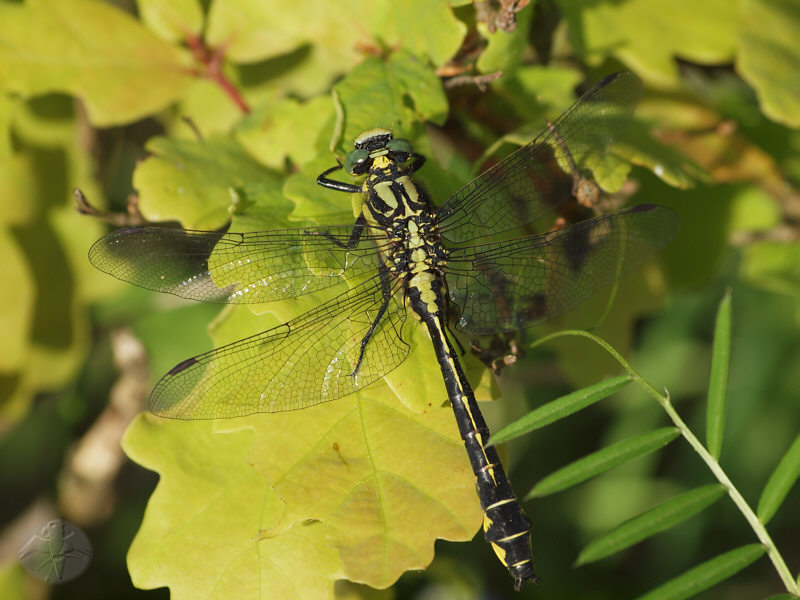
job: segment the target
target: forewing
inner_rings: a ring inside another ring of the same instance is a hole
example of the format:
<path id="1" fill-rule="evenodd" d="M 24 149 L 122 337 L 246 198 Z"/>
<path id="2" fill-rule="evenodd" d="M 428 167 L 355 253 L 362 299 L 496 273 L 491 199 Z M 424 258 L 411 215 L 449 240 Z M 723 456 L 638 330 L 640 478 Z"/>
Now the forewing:
<path id="1" fill-rule="evenodd" d="M 365 387 L 398 366 L 408 354 L 409 348 L 400 336 L 406 313 L 401 294 L 389 292 L 387 308 L 365 347 L 364 356 L 357 374 L 353 374 L 361 349 L 361 344 L 379 311 L 387 300 L 377 276 L 282 325 L 184 361 L 162 377 L 151 394 L 149 405 L 151 411 L 159 416 L 182 419 L 207 419 L 239 417 L 256 413 L 295 410 L 336 399 Z"/>
<path id="2" fill-rule="evenodd" d="M 107 234 L 90 248 L 89 259 L 95 267 L 120 279 L 145 288 L 200 301 L 224 303 L 263 303 L 295 297 L 343 283 L 346 278 L 352 281 L 374 274 L 377 266 L 376 245 L 381 238 L 369 228 L 355 225 L 238 233 L 226 233 L 150 227 L 121 229 Z M 355 226 L 363 230 L 359 245 L 353 249 L 345 249 Z"/>
<path id="3" fill-rule="evenodd" d="M 504 242 L 490 243 L 452 250 L 447 266 L 447 281 L 450 298 L 460 309 L 458 328 L 472 334 L 483 335 L 512 331 L 543 322 L 572 308 L 584 301 L 598 289 L 614 282 L 661 250 L 679 231 L 679 219 L 670 209 L 654 205 L 639 205 L 614 213 L 581 222 L 570 227 L 545 234 L 533 235 Z"/>
<path id="4" fill-rule="evenodd" d="M 466 243 L 533 223 L 556 209 L 573 195 L 573 185 L 589 170 L 594 169 L 629 122 L 633 111 L 641 96 L 641 83 L 635 75 L 624 71 L 608 77 L 583 96 L 535 139 L 483 173 L 451 196 L 436 212 L 442 237 L 455 244 Z"/>

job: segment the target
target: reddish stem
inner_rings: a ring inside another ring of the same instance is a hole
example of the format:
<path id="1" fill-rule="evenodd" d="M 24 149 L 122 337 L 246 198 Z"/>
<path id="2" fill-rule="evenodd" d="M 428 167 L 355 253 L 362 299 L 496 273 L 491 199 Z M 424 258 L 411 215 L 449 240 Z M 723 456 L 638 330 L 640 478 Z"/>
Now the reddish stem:
<path id="1" fill-rule="evenodd" d="M 225 75 L 222 68 L 223 52 L 221 49 L 212 50 L 207 47 L 199 36 L 193 34 L 186 37 L 186 42 L 196 61 L 204 67 L 201 75 L 208 78 L 217 83 L 239 108 L 242 112 L 246 114 L 250 112 L 250 108 L 240 93 L 238 89 Z"/>

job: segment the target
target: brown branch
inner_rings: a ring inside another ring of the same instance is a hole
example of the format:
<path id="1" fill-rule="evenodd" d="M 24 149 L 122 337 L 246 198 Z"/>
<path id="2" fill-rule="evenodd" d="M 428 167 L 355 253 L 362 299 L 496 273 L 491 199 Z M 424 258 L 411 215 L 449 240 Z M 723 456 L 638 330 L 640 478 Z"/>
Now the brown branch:
<path id="1" fill-rule="evenodd" d="M 455 87 L 467 85 L 475 85 L 483 93 L 486 89 L 486 84 L 503 76 L 503 71 L 495 71 L 497 72 L 479 75 L 462 75 L 450 78 L 444 82 L 444 87 L 447 89 L 451 89 Z"/>
<path id="2" fill-rule="evenodd" d="M 72 191 L 76 202 L 76 209 L 81 214 L 93 217 L 116 227 L 126 227 L 143 225 L 149 222 L 139 211 L 138 206 L 138 196 L 132 194 L 128 199 L 128 209 L 127 213 L 113 213 L 98 208 L 91 204 L 80 189 L 76 188 Z"/>
<path id="3" fill-rule="evenodd" d="M 120 329 L 112 333 L 111 346 L 114 363 L 121 374 L 110 391 L 109 403 L 97 419 L 70 451 L 58 479 L 59 511 L 80 526 L 91 526 L 106 520 L 113 510 L 116 500 L 113 483 L 126 460 L 121 449 L 120 442 L 124 432 L 136 414 L 144 408 L 150 385 L 147 355 L 143 345 L 128 330 Z"/>

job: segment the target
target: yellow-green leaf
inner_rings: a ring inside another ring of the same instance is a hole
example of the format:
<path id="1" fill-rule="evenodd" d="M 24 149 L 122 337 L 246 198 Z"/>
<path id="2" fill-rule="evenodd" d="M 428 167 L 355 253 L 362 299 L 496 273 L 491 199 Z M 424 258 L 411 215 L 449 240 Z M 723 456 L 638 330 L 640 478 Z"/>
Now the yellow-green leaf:
<path id="1" fill-rule="evenodd" d="M 800 86 L 796 74 L 800 68 L 800 52 L 797 41 L 800 31 L 800 5 L 792 0 L 743 0 L 740 5 L 742 29 L 740 36 L 740 50 L 737 54 L 737 66 L 742 75 L 756 90 L 764 114 L 774 120 L 792 127 L 800 127 Z"/>
<path id="2" fill-rule="evenodd" d="M 253 112 L 242 120 L 236 127 L 236 138 L 256 160 L 272 168 L 283 168 L 286 156 L 296 164 L 305 164 L 315 157 L 318 150 L 317 140 L 326 125 L 334 116 L 334 105 L 329 96 L 321 96 L 302 103 L 292 98 L 284 98 L 277 102 L 266 102 L 255 108 Z"/>
<path id="3" fill-rule="evenodd" d="M 147 30 L 131 16 L 107 3 L 88 0 L 30 0 L 24 4 L 0 3 L 0 79 L 5 89 L 27 96 L 35 96 L 53 92 L 65 92 L 81 98 L 85 103 L 90 119 L 95 125 L 106 126 L 135 120 L 161 109 L 177 99 L 193 81 L 191 56 L 184 50 L 166 43 Z"/>
<path id="4" fill-rule="evenodd" d="M 4 341 L 0 348 L 0 370 L 5 373 L 16 371 L 24 366 L 29 343 L 29 330 L 33 316 L 34 280 L 24 253 L 5 224 L 0 231 L 0 252 L 3 257 L 3 284 L 0 288 L 0 328 L 3 332 Z"/>
<path id="5" fill-rule="evenodd" d="M 254 431 L 215 435 L 207 422 L 166 422 L 147 417 L 137 420 L 125 438 L 125 451 L 136 461 L 159 472 L 161 479 L 129 556 L 129 568 L 138 587 L 170 586 L 177 597 L 198 597 L 198 590 L 209 589 L 230 582 L 238 595 L 259 581 L 295 585 L 309 597 L 311 583 L 330 585 L 334 579 L 344 577 L 378 587 L 389 586 L 404 570 L 425 568 L 432 559 L 435 539 L 466 540 L 473 536 L 481 517 L 472 474 L 449 407 L 434 406 L 422 414 L 408 411 L 380 384 L 368 391 L 301 411 L 256 416 L 217 423 L 217 430 L 250 428 Z M 192 568 L 203 572 L 196 578 L 187 577 Z M 303 553 L 292 545 L 302 542 L 307 548 Z M 276 563 L 280 563 L 280 578 L 275 578 Z"/>
<path id="6" fill-rule="evenodd" d="M 268 3 L 256 3 L 245 0 L 228 0 L 213 3 L 208 19 L 207 40 L 212 47 L 224 48 L 227 57 L 236 62 L 253 62 L 295 51 L 304 46 L 311 46 L 312 60 L 325 62 L 335 70 L 342 70 L 357 63 L 360 58 L 359 49 L 411 48 L 440 65 L 453 56 L 457 50 L 466 31 L 465 25 L 455 18 L 446 0 L 409 0 L 405 2 L 379 3 L 362 0 L 344 3 L 332 3 L 325 0 L 311 0 L 301 3 L 285 0 L 274 0 Z M 413 20 L 414 27 L 407 26 Z"/>
<path id="7" fill-rule="evenodd" d="M 427 120 L 442 124 L 447 112 L 447 101 L 440 82 L 433 69 L 419 58 L 404 52 L 396 52 L 386 60 L 371 58 L 364 61 L 333 87 L 343 115 L 342 135 L 337 145 L 346 152 L 352 151 L 352 140 L 365 130 L 377 127 L 393 129 L 397 135 L 407 135 L 411 125 Z"/>
<path id="8" fill-rule="evenodd" d="M 797 267 L 800 262 L 800 245 L 774 241 L 760 241 L 749 244 L 744 250 L 741 271 L 742 277 L 756 286 L 778 293 L 786 294 L 795 299 L 800 299 L 800 272 Z"/>
<path id="9" fill-rule="evenodd" d="M 701 2 L 690 0 L 631 0 L 624 2 L 606 2 L 559 0 L 559 5 L 568 24 L 571 41 L 579 53 L 591 64 L 600 64 L 612 55 L 635 71 L 644 79 L 658 84 L 675 86 L 678 81 L 678 65 L 675 60 L 676 56 L 693 62 L 717 64 L 731 61 L 735 53 L 737 36 L 740 25 L 738 15 L 729 0 L 708 0 Z"/>
<path id="10" fill-rule="evenodd" d="M 143 23 L 152 31 L 161 38 L 170 42 L 176 42 L 185 41 L 188 37 L 199 34 L 202 29 L 204 16 L 202 7 L 199 0 L 171 0 L 167 3 L 160 0 L 137 0 L 138 11 Z"/>
<path id="11" fill-rule="evenodd" d="M 138 165 L 134 174 L 134 185 L 139 192 L 139 208 L 146 217 L 153 221 L 178 220 L 188 229 L 217 229 L 230 220 L 230 208 L 237 199 L 235 188 L 254 183 L 277 183 L 275 176 L 248 156 L 242 147 L 228 137 L 213 136 L 203 141 L 176 140 L 162 137 L 151 138 L 146 147 L 153 155 Z"/>
<path id="12" fill-rule="evenodd" d="M 409 411 L 380 383 L 364 392 L 301 411 L 247 418 L 256 433 L 251 459 L 286 504 L 286 525 L 309 519 L 320 520 L 325 526 L 328 544 L 338 550 L 348 579 L 381 588 L 391 585 L 405 570 L 425 568 L 432 559 L 435 539 L 470 540 L 482 518 L 474 487 L 474 479 L 449 406 L 433 405 L 421 414 Z"/>
<path id="13" fill-rule="evenodd" d="M 13 560 L 7 560 L 0 569 L 0 597 L 12 599 L 21 598 L 26 598 L 29 593 L 29 579 L 19 561 Z"/>
<path id="14" fill-rule="evenodd" d="M 271 598 L 333 598 L 333 584 L 341 575 L 341 564 L 334 550 L 325 542 L 324 525 L 297 523 L 281 526 L 285 511 L 284 504 L 261 475 L 248 464 L 247 456 L 253 437 L 248 430 L 225 434 L 215 434 L 211 422 L 164 421 L 142 414 L 128 428 L 122 446 L 132 460 L 159 473 L 160 482 L 150 501 L 141 526 L 128 552 L 128 568 L 135 586 L 147 589 L 168 586 L 175 599 Z"/>
<path id="15" fill-rule="evenodd" d="M 478 70 L 482 73 L 489 73 L 501 71 L 505 77 L 511 75 L 521 62 L 528 43 L 528 39 L 533 11 L 533 4 L 527 6 L 515 16 L 517 27 L 511 32 L 500 30 L 490 33 L 484 23 L 479 24 L 479 31 L 488 41 L 486 49 L 481 53 L 477 63 Z"/>

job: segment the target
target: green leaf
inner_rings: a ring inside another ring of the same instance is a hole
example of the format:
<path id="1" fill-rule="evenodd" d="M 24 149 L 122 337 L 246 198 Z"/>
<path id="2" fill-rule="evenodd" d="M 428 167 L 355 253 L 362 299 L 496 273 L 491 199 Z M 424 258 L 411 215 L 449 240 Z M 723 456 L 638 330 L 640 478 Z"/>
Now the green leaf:
<path id="1" fill-rule="evenodd" d="M 720 457 L 725 421 L 728 379 L 729 375 L 731 336 L 731 295 L 728 289 L 720 304 L 717 314 L 712 354 L 712 358 L 707 405 L 706 428 L 706 434 L 707 446 L 711 455 L 716 459 Z"/>
<path id="2" fill-rule="evenodd" d="M 287 157 L 297 164 L 304 164 L 314 159 L 319 149 L 317 141 L 325 127 L 334 118 L 334 105 L 328 96 L 320 96 L 303 104 L 292 98 L 286 98 L 276 102 L 267 102 L 258 106 L 252 113 L 244 118 L 236 127 L 236 138 L 256 160 L 274 169 L 282 168 Z"/>
<path id="3" fill-rule="evenodd" d="M 450 407 L 431 406 L 423 413 L 412 412 L 403 407 L 384 386 L 376 386 L 368 392 L 349 396 L 339 401 L 297 412 L 265 416 L 254 419 L 256 436 L 252 456 L 254 466 L 264 474 L 287 505 L 287 522 L 312 518 L 325 524 L 328 544 L 338 550 L 348 579 L 381 588 L 391 585 L 405 570 L 425 568 L 432 561 L 435 539 L 463 540 L 472 539 L 482 516 L 474 489 L 474 481 Z M 279 456 L 274 451 L 276 445 L 282 449 Z"/>
<path id="4" fill-rule="evenodd" d="M 101 280 L 86 259 L 86 249 L 100 234 L 101 224 L 76 214 L 71 196 L 73 185 L 97 190 L 89 176 L 94 164 L 82 147 L 73 116 L 73 100 L 62 94 L 27 102 L 17 101 L 6 104 L 13 108 L 10 133 L 14 142 L 9 156 L 0 162 L 0 244 L 3 254 L 3 284 L 0 297 L 4 342 L 0 354 L 0 417 L 6 428 L 26 414 L 35 395 L 44 391 L 62 389 L 72 381 L 85 358 L 90 339 L 85 304 L 98 296 L 96 284 Z"/>
<path id="5" fill-rule="evenodd" d="M 715 502 L 726 493 L 725 487 L 719 484 L 711 484 L 681 494 L 623 523 L 612 531 L 588 544 L 580 554 L 575 565 L 580 565 L 596 561 L 618 552 L 690 518 Z"/>
<path id="6" fill-rule="evenodd" d="M 21 103 L 16 99 L 12 99 L 7 93 L 0 93 L 0 160 L 3 164 L 8 161 L 12 154 L 11 133 L 11 121 L 13 112 L 16 105 Z"/>
<path id="7" fill-rule="evenodd" d="M 22 599 L 28 597 L 30 593 L 29 587 L 30 583 L 29 579 L 19 561 L 13 560 L 7 560 L 0 568 L 0 597 L 12 599 Z"/>
<path id="8" fill-rule="evenodd" d="M 699 3 L 692 0 L 630 0 L 626 2 L 601 2 L 558 0 L 558 4 L 568 25 L 570 38 L 576 50 L 589 64 L 598 65 L 612 55 L 633 70 L 644 79 L 665 86 L 677 86 L 679 74 L 675 56 L 701 64 L 730 62 L 734 56 L 740 24 L 736 10 L 730 10 L 729 0 L 707 0 Z"/>
<path id="9" fill-rule="evenodd" d="M 631 168 L 630 161 L 618 152 L 618 143 L 612 143 L 613 151 L 602 148 L 577 135 L 572 139 L 570 149 L 583 168 L 590 168 L 595 182 L 607 193 L 618 193 L 628 178 Z M 490 154 L 503 142 L 509 142 L 522 146 L 528 143 L 546 128 L 548 121 L 537 117 L 531 122 L 504 136 L 494 144 L 486 154 Z M 601 117 L 608 126 L 615 130 L 626 129 L 630 124 L 630 117 L 627 107 L 608 103 Z M 626 100 L 633 94 L 642 93 L 633 79 L 628 81 L 630 88 Z M 575 99 L 571 99 L 566 106 L 559 107 L 558 114 L 568 107 Z"/>
<path id="10" fill-rule="evenodd" d="M 775 292 L 788 295 L 796 301 L 800 299 L 800 271 L 797 267 L 800 262 L 800 245 L 773 241 L 762 241 L 749 244 L 744 250 L 743 259 L 741 266 L 741 275 L 747 281 L 761 288 Z"/>
<path id="11" fill-rule="evenodd" d="M 5 223 L 0 232 L 0 252 L 3 257 L 3 284 L 0 288 L 0 326 L 3 332 L 4 341 L 0 348 L 0 370 L 6 374 L 24 368 L 30 342 L 29 329 L 33 318 L 35 290 L 35 281 L 24 252 Z"/>
<path id="12" fill-rule="evenodd" d="M 502 77 L 493 84 L 493 88 L 503 95 L 503 99 L 511 104 L 517 114 L 526 121 L 533 123 L 540 128 L 545 128 L 547 119 L 552 120 L 575 101 L 575 89 L 581 82 L 583 75 L 574 69 L 547 67 L 536 65 L 524 65 L 515 70 L 511 75 Z M 519 141 L 520 145 L 529 142 L 530 137 Z M 504 32 L 498 32 L 495 36 L 506 36 Z M 532 98 L 537 101 L 531 103 Z"/>
<path id="13" fill-rule="evenodd" d="M 442 376 L 429 336 L 423 328 L 414 323 L 403 334 L 403 340 L 411 346 L 409 356 L 396 368 L 385 375 L 384 380 L 404 406 L 415 412 L 423 412 L 446 401 L 447 393 Z M 497 399 L 500 395 L 494 375 L 480 360 L 471 353 L 466 353 L 460 360 L 477 399 L 482 400 Z"/>
<path id="14" fill-rule="evenodd" d="M 780 207 L 765 190 L 755 187 L 743 187 L 733 199 L 732 210 L 729 220 L 729 227 L 732 232 L 770 231 L 779 225 L 781 220 Z"/>
<path id="15" fill-rule="evenodd" d="M 740 49 L 737 55 L 737 70 L 756 90 L 763 113 L 769 118 L 792 127 L 800 127 L 800 86 L 795 75 L 800 67 L 800 51 L 796 42 L 800 34 L 800 5 L 790 0 L 743 0 L 740 5 L 742 30 L 740 36 Z"/>
<path id="16" fill-rule="evenodd" d="M 177 42 L 184 41 L 189 37 L 199 35 L 202 30 L 204 17 L 203 10 L 199 0 L 173 0 L 166 2 L 159 0 L 137 0 L 138 11 L 143 23 L 160 38 L 169 42 Z"/>
<path id="17" fill-rule="evenodd" d="M 276 176 L 249 157 L 242 147 L 229 138 L 213 134 L 209 139 L 198 141 L 178 140 L 161 137 L 151 138 L 146 147 L 154 155 L 141 162 L 134 173 L 134 185 L 139 192 L 139 209 L 148 219 L 154 221 L 178 220 L 187 229 L 218 229 L 230 219 L 229 209 L 236 200 L 235 188 L 256 182 L 278 185 Z"/>
<path id="18" fill-rule="evenodd" d="M 355 68 L 341 81 L 334 86 L 335 96 L 341 106 L 343 123 L 338 126 L 343 135 L 336 141 L 338 148 L 346 153 L 352 149 L 352 140 L 365 130 L 377 127 L 392 129 L 398 134 L 408 135 L 410 126 L 429 120 L 442 125 L 447 113 L 448 105 L 441 83 L 434 70 L 418 58 L 403 52 L 395 52 L 386 60 L 368 58 Z"/>
<path id="19" fill-rule="evenodd" d="M 279 523 L 265 528 L 264 536 L 275 537 L 292 525 L 311 519 L 324 525 L 324 544 L 337 549 L 345 577 L 377 587 L 388 587 L 404 570 L 425 568 L 432 558 L 435 538 L 466 540 L 473 536 L 482 516 L 474 489 L 474 479 L 450 408 L 438 400 L 447 396 L 423 387 L 432 384 L 443 388 L 440 373 L 435 384 L 429 372 L 439 372 L 435 361 L 427 356 L 427 365 L 417 364 L 414 377 L 398 378 L 391 390 L 378 382 L 366 391 L 300 411 L 293 411 L 220 422 L 218 428 L 251 428 L 256 437 L 247 462 L 262 471 L 286 505 L 286 514 Z M 293 302 L 270 303 L 273 315 L 255 315 L 245 306 L 232 307 L 214 323 L 212 334 L 217 347 L 265 329 L 316 303 L 319 299 L 303 297 Z M 412 354 L 406 361 L 417 361 L 415 333 L 425 334 L 417 325 L 406 340 L 412 345 Z M 415 405 L 412 411 L 403 405 Z M 250 577 L 260 576 L 256 570 Z"/>
<path id="20" fill-rule="evenodd" d="M 325 170 L 336 164 L 336 159 L 328 150 L 312 162 L 305 164 L 298 173 L 288 176 L 283 188 L 284 195 L 295 203 L 295 207 L 292 217 L 298 219 L 308 219 L 321 224 L 350 224 L 354 222 L 356 217 L 355 206 L 360 207 L 361 198 L 322 188 L 316 183 L 317 176 Z M 346 177 L 341 181 L 347 181 Z"/>
<path id="21" fill-rule="evenodd" d="M 128 552 L 128 568 L 134 585 L 148 590 L 168 585 L 174 598 L 232 598 L 279 597 L 284 598 L 333 597 L 333 582 L 341 575 L 341 566 L 334 549 L 325 543 L 324 526 L 299 523 L 282 524 L 286 508 L 282 500 L 259 473 L 248 464 L 247 454 L 254 436 L 247 430 L 225 435 L 214 434 L 212 422 L 164 422 L 148 415 L 140 415 L 130 426 L 123 440 L 123 449 L 133 461 L 159 472 L 160 481 L 148 504 L 142 524 Z"/>
<path id="22" fill-rule="evenodd" d="M 701 564 L 640 597 L 635 600 L 681 600 L 690 598 L 737 573 L 754 562 L 765 553 L 765 548 L 759 544 L 751 544 L 727 552 Z"/>
<path id="23" fill-rule="evenodd" d="M 577 412 L 611 395 L 632 381 L 632 377 L 628 375 L 622 375 L 605 380 L 596 384 L 573 392 L 550 402 L 532 411 L 525 416 L 507 425 L 491 436 L 490 444 L 498 444 L 510 440 L 543 427 Z"/>
<path id="24" fill-rule="evenodd" d="M 516 15 L 517 25 L 513 32 L 508 32 L 500 30 L 490 33 L 484 23 L 479 24 L 478 29 L 481 35 L 488 40 L 487 46 L 480 56 L 477 62 L 477 69 L 482 73 L 489 73 L 500 71 L 506 76 L 512 74 L 519 65 L 523 58 L 523 54 L 527 47 L 531 24 L 531 17 L 533 10 L 533 4 L 525 8 Z"/>
<path id="25" fill-rule="evenodd" d="M 623 134 L 624 143 L 619 145 L 618 152 L 633 164 L 645 167 L 651 171 L 660 179 L 672 186 L 684 189 L 690 188 L 698 182 L 708 181 L 708 174 L 691 159 L 677 150 L 661 143 L 654 139 L 651 133 L 651 125 L 637 120 Z"/>
<path id="26" fill-rule="evenodd" d="M 228 0 L 213 3 L 209 15 L 206 38 L 211 47 L 225 48 L 226 56 L 234 62 L 253 62 L 295 51 L 305 46 L 310 46 L 311 60 L 325 61 L 331 71 L 343 71 L 357 64 L 362 57 L 359 48 L 412 48 L 415 52 L 428 57 L 438 66 L 455 55 L 467 28 L 456 18 L 445 0 L 409 0 L 399 3 L 377 3 L 361 0 L 344 3 L 332 3 L 325 0 L 309 0 L 300 4 L 289 0 L 274 0 L 268 3 L 252 2 L 248 0 Z"/>
<path id="27" fill-rule="evenodd" d="M 346 9 L 336 11 L 332 5 L 327 8 L 320 3 L 316 6 L 302 5 L 286 0 L 274 0 L 270 3 L 254 2 L 247 0 L 228 0 L 224 2 L 213 2 L 210 8 L 205 36 L 208 44 L 213 48 L 224 48 L 227 59 L 235 62 L 250 63 L 292 52 L 316 37 L 320 44 L 335 39 L 342 42 L 338 52 L 348 54 L 354 58 L 354 48 L 343 43 L 348 33 L 344 22 Z M 309 14 L 314 14 L 319 18 L 309 19 Z"/>
<path id="28" fill-rule="evenodd" d="M 371 3 L 367 0 L 370 9 L 362 11 L 368 18 L 376 37 L 384 47 L 395 49 L 399 48 L 430 60 L 433 64 L 439 66 L 450 60 L 457 52 L 467 31 L 467 26 L 454 16 L 447 0 L 407 0 L 403 2 Z M 413 22 L 413 27 L 408 26 Z"/>
<path id="29" fill-rule="evenodd" d="M 664 446 L 679 436 L 679 431 L 673 427 L 666 427 L 632 437 L 595 452 L 568 465 L 558 470 L 544 478 L 526 495 L 526 499 L 545 496 L 558 492 L 578 484 L 626 462 L 650 453 Z"/>
<path id="30" fill-rule="evenodd" d="M 165 107 L 180 97 L 194 80 L 191 57 L 188 52 L 162 41 L 129 15 L 107 3 L 87 0 L 30 0 L 24 4 L 0 3 L 0 76 L 5 89 L 27 96 L 36 96 L 52 92 L 65 92 L 81 98 L 85 102 L 91 123 L 100 126 L 107 126 L 139 119 Z"/>
<path id="31" fill-rule="evenodd" d="M 798 436 L 771 475 L 760 497 L 757 510 L 758 517 L 765 525 L 777 511 L 790 490 L 800 476 L 800 436 Z"/>
<path id="32" fill-rule="evenodd" d="M 124 449 L 135 461 L 159 472 L 161 479 L 129 555 L 129 567 L 137 586 L 154 587 L 165 584 L 186 597 L 200 597 L 198 590 L 219 588 L 238 597 L 254 597 L 239 592 L 239 586 L 266 585 L 265 597 L 281 597 L 271 585 L 297 586 L 300 591 L 288 597 L 311 597 L 308 585 L 332 589 L 333 580 L 345 577 L 377 587 L 389 586 L 404 570 L 425 568 L 432 559 L 435 539 L 466 540 L 473 536 L 482 516 L 474 490 L 474 481 L 450 408 L 432 405 L 422 414 L 405 409 L 383 385 L 374 385 L 369 391 L 299 411 L 262 415 L 218 423 L 216 428 L 249 429 L 216 436 L 206 422 L 170 422 L 149 418 L 137 420 L 125 438 Z M 256 317 L 240 307 L 238 318 L 218 327 L 214 335 L 235 338 L 255 320 L 270 322 L 272 317 Z M 313 550 L 311 558 L 296 546 L 299 542 Z M 191 570 L 203 571 L 197 578 L 190 577 Z M 236 584 L 233 591 L 224 586 Z"/>

